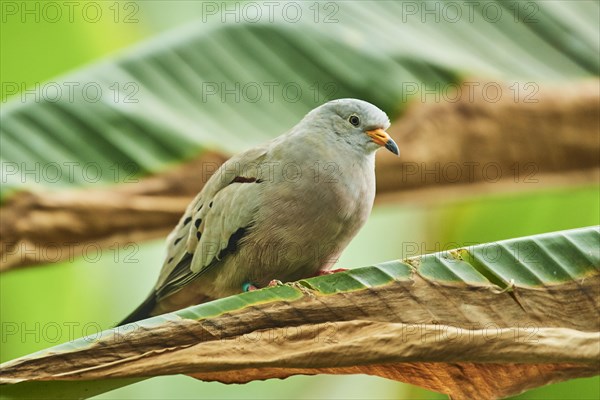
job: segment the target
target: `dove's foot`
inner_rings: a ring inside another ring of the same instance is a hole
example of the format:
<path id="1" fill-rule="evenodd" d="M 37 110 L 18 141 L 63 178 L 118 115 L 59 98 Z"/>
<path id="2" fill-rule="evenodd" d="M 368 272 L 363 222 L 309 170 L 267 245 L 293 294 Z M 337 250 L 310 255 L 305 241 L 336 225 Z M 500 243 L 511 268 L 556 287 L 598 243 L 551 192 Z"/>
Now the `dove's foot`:
<path id="1" fill-rule="evenodd" d="M 243 293 L 244 292 L 248 292 L 256 290 L 260 289 L 259 288 L 253 284 L 249 282 L 242 284 Z M 284 284 L 279 280 L 274 279 L 270 281 L 266 287 L 272 287 L 282 285 Z"/>
<path id="2" fill-rule="evenodd" d="M 314 276 L 319 276 L 328 275 L 340 272 L 345 272 L 349 270 L 344 268 L 338 268 L 340 269 L 330 270 L 321 270 L 317 272 Z"/>
<path id="3" fill-rule="evenodd" d="M 258 289 L 256 286 L 249 282 L 247 282 L 242 285 L 243 292 L 248 292 L 253 291 Z"/>

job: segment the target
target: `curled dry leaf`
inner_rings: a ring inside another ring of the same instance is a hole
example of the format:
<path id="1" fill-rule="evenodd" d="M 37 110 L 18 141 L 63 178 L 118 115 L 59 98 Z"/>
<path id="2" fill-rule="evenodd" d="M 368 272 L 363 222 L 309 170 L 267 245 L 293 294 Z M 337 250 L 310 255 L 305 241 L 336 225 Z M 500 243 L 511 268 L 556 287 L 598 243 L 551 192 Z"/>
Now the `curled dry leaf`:
<path id="1" fill-rule="evenodd" d="M 506 397 L 548 383 L 598 374 L 600 365 L 600 280 L 599 227 L 591 227 L 492 243 L 386 263 L 233 296 L 110 330 L 94 341 L 84 338 L 3 364 L 0 377 L 5 392 L 18 391 L 20 386 L 55 380 L 105 382 L 105 378 L 139 378 L 169 374 L 187 374 L 203 380 L 240 383 L 258 379 L 281 378 L 297 374 L 370 374 L 415 384 L 450 395 L 457 399 Z"/>

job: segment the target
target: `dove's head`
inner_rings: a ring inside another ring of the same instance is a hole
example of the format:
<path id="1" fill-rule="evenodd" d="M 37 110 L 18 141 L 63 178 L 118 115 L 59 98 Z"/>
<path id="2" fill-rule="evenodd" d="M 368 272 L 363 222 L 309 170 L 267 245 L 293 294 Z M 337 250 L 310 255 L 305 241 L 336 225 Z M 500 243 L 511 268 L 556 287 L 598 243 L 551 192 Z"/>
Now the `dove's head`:
<path id="1" fill-rule="evenodd" d="M 390 126 L 389 118 L 381 109 L 363 100 L 347 98 L 330 101 L 311 111 L 304 120 L 309 123 L 317 126 L 328 135 L 334 135 L 328 139 L 348 144 L 354 148 L 369 154 L 375 152 L 378 148 L 384 147 L 393 153 L 399 156 L 399 149 L 394 141 L 385 130 Z"/>

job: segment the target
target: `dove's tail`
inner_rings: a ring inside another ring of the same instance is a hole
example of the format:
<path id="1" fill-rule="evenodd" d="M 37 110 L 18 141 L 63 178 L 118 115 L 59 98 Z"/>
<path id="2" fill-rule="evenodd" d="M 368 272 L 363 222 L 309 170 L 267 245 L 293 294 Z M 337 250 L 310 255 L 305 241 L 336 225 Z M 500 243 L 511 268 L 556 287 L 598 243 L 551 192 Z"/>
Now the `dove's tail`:
<path id="1" fill-rule="evenodd" d="M 132 323 L 150 317 L 150 314 L 156 305 L 156 297 L 154 292 L 147 297 L 145 301 L 123 320 L 115 326 L 119 326 Z"/>

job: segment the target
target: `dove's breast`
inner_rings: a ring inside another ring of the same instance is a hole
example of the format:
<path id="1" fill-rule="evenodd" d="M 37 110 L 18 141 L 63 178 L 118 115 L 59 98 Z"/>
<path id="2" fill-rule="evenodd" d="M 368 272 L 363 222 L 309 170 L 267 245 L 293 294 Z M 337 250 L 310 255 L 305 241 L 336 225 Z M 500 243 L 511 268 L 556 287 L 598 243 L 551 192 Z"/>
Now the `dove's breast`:
<path id="1" fill-rule="evenodd" d="M 351 162 L 339 164 L 306 160 L 281 172 L 283 179 L 270 182 L 261 182 L 265 189 L 261 191 L 260 209 L 253 229 L 245 241 L 245 245 L 254 258 L 250 263 L 253 267 L 249 279 L 259 285 L 265 284 L 274 279 L 285 281 L 297 280 L 313 275 L 319 270 L 331 267 L 336 261 L 338 256 L 365 223 L 371 211 L 375 190 L 374 160 L 368 158 L 362 162 Z M 292 168 L 296 175 L 291 174 Z"/>

